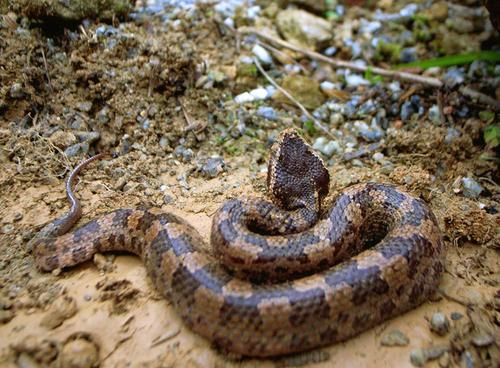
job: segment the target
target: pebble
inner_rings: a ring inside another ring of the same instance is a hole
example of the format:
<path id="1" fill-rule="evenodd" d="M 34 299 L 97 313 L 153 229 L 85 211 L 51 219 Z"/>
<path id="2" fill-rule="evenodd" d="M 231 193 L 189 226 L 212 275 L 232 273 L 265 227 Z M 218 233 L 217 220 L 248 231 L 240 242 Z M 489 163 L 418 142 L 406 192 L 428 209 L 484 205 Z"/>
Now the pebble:
<path id="1" fill-rule="evenodd" d="M 401 106 L 400 113 L 401 119 L 404 121 L 408 121 L 415 112 L 416 114 L 416 111 L 411 101 L 405 101 Z"/>
<path id="2" fill-rule="evenodd" d="M 453 312 L 450 314 L 450 318 L 454 321 L 461 320 L 459 319 L 463 318 L 463 314 L 459 312 Z"/>
<path id="3" fill-rule="evenodd" d="M 11 87 L 9 93 L 11 98 L 18 99 L 23 97 L 24 95 L 24 93 L 23 88 L 21 83 L 14 83 Z"/>
<path id="4" fill-rule="evenodd" d="M 450 327 L 450 323 L 446 315 L 442 313 L 438 312 L 433 314 L 429 322 L 431 331 L 435 332 L 437 335 L 442 336 L 446 335 L 448 332 Z"/>
<path id="5" fill-rule="evenodd" d="M 372 159 L 377 162 L 381 163 L 383 162 L 385 157 L 383 153 L 379 152 L 377 152 L 373 154 Z"/>
<path id="6" fill-rule="evenodd" d="M 375 103 L 372 99 L 369 99 L 359 107 L 358 114 L 361 115 L 368 115 L 376 111 L 378 106 Z"/>
<path id="7" fill-rule="evenodd" d="M 453 67 L 449 69 L 448 70 L 443 77 L 443 82 L 444 80 L 445 84 L 452 88 L 454 88 L 459 85 L 463 83 L 465 81 L 465 77 L 464 72 L 459 69 Z"/>
<path id="8" fill-rule="evenodd" d="M 455 140 L 461 136 L 461 132 L 458 129 L 454 128 L 448 128 L 447 131 L 447 133 L 445 137 L 445 143 L 449 145 L 450 144 L 454 142 Z"/>
<path id="9" fill-rule="evenodd" d="M 254 54 L 262 64 L 269 65 L 273 63 L 273 59 L 271 55 L 265 48 L 258 44 L 257 44 L 251 49 Z"/>
<path id="10" fill-rule="evenodd" d="M 338 126 L 344 123 L 345 120 L 343 115 L 341 113 L 337 112 L 334 112 L 330 114 L 330 124 L 334 126 Z"/>
<path id="11" fill-rule="evenodd" d="M 67 296 L 63 296 L 56 299 L 51 306 L 48 311 L 46 315 L 41 319 L 40 325 L 48 329 L 53 329 L 61 325 L 65 320 L 70 318 L 76 314 L 77 310 L 76 301 L 71 297 Z"/>
<path id="12" fill-rule="evenodd" d="M 71 146 L 67 148 L 64 152 L 64 154 L 68 157 L 74 157 L 82 154 L 86 154 L 89 150 L 89 144 L 86 142 L 81 142 L 83 143 L 78 143 Z"/>
<path id="13" fill-rule="evenodd" d="M 421 367 L 425 365 L 428 360 L 434 360 L 439 358 L 446 352 L 448 348 L 444 346 L 437 346 L 435 347 L 431 347 L 427 349 L 417 349 L 413 350 L 410 354 L 410 361 L 414 366 Z"/>
<path id="14" fill-rule="evenodd" d="M 92 108 L 92 102 L 88 101 L 84 101 L 76 104 L 76 108 L 81 111 L 84 112 L 90 112 Z"/>
<path id="15" fill-rule="evenodd" d="M 76 142 L 76 138 L 75 135 L 70 132 L 66 132 L 61 130 L 59 130 L 55 132 L 49 137 L 49 141 L 55 146 L 59 148 L 65 149 L 67 148 Z"/>
<path id="16" fill-rule="evenodd" d="M 476 181 L 472 178 L 468 177 L 465 177 L 461 179 L 462 189 L 463 195 L 469 198 L 478 198 L 481 193 L 483 190 L 482 186 Z"/>
<path id="17" fill-rule="evenodd" d="M 323 154 L 328 157 L 331 157 L 334 153 L 338 153 L 342 151 L 341 150 L 339 143 L 336 141 L 331 141 L 333 140 L 328 141 L 327 138 L 323 137 L 319 137 L 314 141 L 313 148 L 319 151 Z"/>
<path id="18" fill-rule="evenodd" d="M 332 46 L 331 46 L 324 50 L 324 55 L 329 56 L 333 56 L 337 53 L 338 49 L 336 47 Z"/>
<path id="19" fill-rule="evenodd" d="M 439 108 L 439 106 L 435 104 L 430 107 L 428 111 L 428 116 L 432 123 L 433 122 L 435 124 L 440 124 L 441 122 L 441 118 Z"/>
<path id="20" fill-rule="evenodd" d="M 99 357 L 98 350 L 97 346 L 92 342 L 82 338 L 78 338 L 65 344 L 60 354 L 59 359 L 61 367 L 80 368 L 90 368 L 96 365 Z"/>
<path id="21" fill-rule="evenodd" d="M 260 87 L 250 91 L 250 95 L 255 99 L 253 100 L 263 100 L 267 98 L 268 98 L 268 92 L 266 88 Z"/>
<path id="22" fill-rule="evenodd" d="M 360 43 L 349 38 L 344 40 L 344 44 L 351 49 L 351 55 L 353 59 L 355 59 L 361 56 L 362 53 L 362 49 Z"/>
<path id="23" fill-rule="evenodd" d="M 383 336 L 381 341 L 381 345 L 384 346 L 406 346 L 408 345 L 410 341 L 408 337 L 402 332 L 399 330 L 393 330 Z"/>
<path id="24" fill-rule="evenodd" d="M 180 145 L 176 147 L 174 151 L 174 156 L 178 158 L 183 160 L 185 162 L 190 162 L 194 155 L 194 152 L 190 149 L 189 148 L 187 149 L 181 145 Z"/>
<path id="25" fill-rule="evenodd" d="M 225 163 L 223 159 L 220 157 L 212 157 L 207 160 L 207 161 L 201 168 L 201 175 L 207 178 L 214 178 L 219 174 L 224 171 L 225 167 Z"/>
<path id="26" fill-rule="evenodd" d="M 351 87 L 356 87 L 364 85 L 365 86 L 370 85 L 370 82 L 361 76 L 356 74 L 348 74 L 350 75 L 346 75 L 345 78 L 347 85 Z"/>
<path id="27" fill-rule="evenodd" d="M 483 331 L 479 331 L 473 334 L 472 343 L 477 347 L 485 347 L 490 345 L 495 341 L 493 336 Z"/>
<path id="28" fill-rule="evenodd" d="M 418 59 L 417 50 L 415 47 L 410 47 L 406 48 L 403 48 L 400 53 L 400 61 L 403 63 L 408 63 L 416 61 Z"/>
<path id="29" fill-rule="evenodd" d="M 261 117 L 271 121 L 277 121 L 279 117 L 277 112 L 274 108 L 267 106 L 260 106 L 257 110 L 256 114 Z"/>
<path id="30" fill-rule="evenodd" d="M 370 127 L 364 122 L 362 121 L 355 121 L 354 124 L 355 131 L 358 136 L 369 142 L 374 142 L 378 141 L 382 138 L 383 134 L 383 131 L 375 125 Z"/>
<path id="31" fill-rule="evenodd" d="M 20 368 L 41 368 L 41 365 L 33 358 L 28 354 L 26 352 L 22 352 L 17 359 L 17 367 Z"/>
<path id="32" fill-rule="evenodd" d="M 105 106 L 97 113 L 96 118 L 97 122 L 104 125 L 105 124 L 109 122 L 109 114 L 110 110 L 109 107 Z"/>
<path id="33" fill-rule="evenodd" d="M 249 102 L 252 102 L 256 99 L 248 92 L 244 92 L 244 93 L 237 95 L 234 99 L 235 102 L 239 104 L 241 104 Z"/>
<path id="34" fill-rule="evenodd" d="M 95 131 L 90 131 L 92 132 L 75 132 L 75 135 L 83 142 L 87 142 L 89 145 L 100 139 L 100 133 Z"/>

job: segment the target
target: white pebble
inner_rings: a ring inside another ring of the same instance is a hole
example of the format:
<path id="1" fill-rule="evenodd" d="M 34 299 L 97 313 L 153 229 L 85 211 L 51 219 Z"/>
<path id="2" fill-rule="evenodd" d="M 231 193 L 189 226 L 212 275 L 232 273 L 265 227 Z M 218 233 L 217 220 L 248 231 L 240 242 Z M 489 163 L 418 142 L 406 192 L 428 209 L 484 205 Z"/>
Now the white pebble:
<path id="1" fill-rule="evenodd" d="M 268 51 L 260 45 L 256 44 L 252 49 L 252 51 L 260 61 L 264 64 L 271 64 L 273 61 L 272 57 Z"/>

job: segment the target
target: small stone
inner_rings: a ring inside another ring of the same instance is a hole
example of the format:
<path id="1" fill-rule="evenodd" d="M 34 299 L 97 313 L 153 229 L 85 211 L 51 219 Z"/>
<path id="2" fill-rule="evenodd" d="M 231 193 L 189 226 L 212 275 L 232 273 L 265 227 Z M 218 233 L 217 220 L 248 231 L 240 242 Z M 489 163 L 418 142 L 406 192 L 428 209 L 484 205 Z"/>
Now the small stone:
<path id="1" fill-rule="evenodd" d="M 336 47 L 332 46 L 331 46 L 324 50 L 324 55 L 329 56 L 329 57 L 334 56 L 337 52 L 338 51 Z"/>
<path id="2" fill-rule="evenodd" d="M 402 120 L 404 121 L 408 121 L 415 112 L 416 112 L 414 107 L 412 103 L 410 101 L 406 101 L 402 104 L 400 114 Z"/>
<path id="3" fill-rule="evenodd" d="M 83 101 L 85 102 L 80 102 L 76 104 L 77 109 L 83 112 L 90 112 L 92 108 L 92 102 L 88 101 Z"/>
<path id="4" fill-rule="evenodd" d="M 185 162 L 189 162 L 193 158 L 194 154 L 192 150 L 188 148 L 189 149 L 187 149 L 181 145 L 180 145 L 176 147 L 174 151 L 174 156 L 181 159 Z"/>
<path id="5" fill-rule="evenodd" d="M 241 104 L 249 102 L 252 102 L 256 99 L 248 92 L 244 92 L 244 93 L 237 95 L 234 99 L 236 103 Z"/>
<path id="6" fill-rule="evenodd" d="M 225 164 L 224 160 L 220 157 L 213 157 L 208 159 L 206 163 L 201 167 L 201 173 L 204 177 L 209 178 L 215 178 L 219 173 L 223 172 L 225 168 Z"/>
<path id="7" fill-rule="evenodd" d="M 314 49 L 318 49 L 325 45 L 333 36 L 332 28 L 332 24 L 325 19 L 314 15 L 302 10 L 291 8 L 278 12 L 276 18 L 276 23 L 280 32 L 284 37 L 287 40 L 305 47 Z"/>
<path id="8" fill-rule="evenodd" d="M 347 85 L 351 87 L 356 87 L 364 85 L 365 86 L 370 85 L 370 82 L 361 76 L 356 74 L 348 74 L 350 75 L 346 75 L 345 78 Z"/>
<path id="9" fill-rule="evenodd" d="M 381 163 L 383 162 L 385 157 L 383 153 L 379 152 L 375 152 L 377 153 L 374 153 L 372 157 L 374 161 Z"/>
<path id="10" fill-rule="evenodd" d="M 279 117 L 278 114 L 274 108 L 267 106 L 260 106 L 257 111 L 256 114 L 261 117 L 271 121 L 277 121 Z"/>
<path id="11" fill-rule="evenodd" d="M 381 341 L 381 345 L 386 346 L 406 346 L 408 345 L 410 341 L 408 337 L 402 332 L 399 330 L 393 330 L 383 336 Z"/>
<path id="12" fill-rule="evenodd" d="M 485 347 L 491 345 L 494 341 L 494 337 L 487 333 L 483 331 L 478 331 L 473 334 L 472 341 L 473 345 L 477 347 Z"/>
<path id="13" fill-rule="evenodd" d="M 325 155 L 325 156 L 330 157 L 332 156 L 334 152 L 340 152 L 340 145 L 335 141 L 329 141 L 324 137 L 318 137 L 314 142 L 313 147 L 314 149 L 319 151 Z"/>
<path id="14" fill-rule="evenodd" d="M 463 83 L 465 81 L 465 77 L 464 73 L 460 70 L 456 68 L 452 67 L 447 71 L 443 77 L 443 80 L 449 87 L 454 88 L 459 85 Z"/>
<path id="15" fill-rule="evenodd" d="M 35 359 L 25 352 L 21 352 L 18 358 L 17 359 L 17 367 L 22 368 L 41 368 L 41 366 Z"/>
<path id="16" fill-rule="evenodd" d="M 455 140 L 461 136 L 461 132 L 458 129 L 454 128 L 448 128 L 447 131 L 447 133 L 445 137 L 445 143 L 449 145 L 450 144 L 454 142 Z"/>
<path id="17" fill-rule="evenodd" d="M 330 124 L 337 127 L 344 123 L 344 117 L 341 113 L 337 112 L 333 112 L 330 116 Z"/>
<path id="18" fill-rule="evenodd" d="M 406 48 L 403 48 L 400 53 L 400 61 L 403 63 L 408 63 L 416 61 L 418 59 L 417 50 L 415 47 L 410 47 Z"/>
<path id="19" fill-rule="evenodd" d="M 89 132 L 76 132 L 75 135 L 83 142 L 85 142 L 89 144 L 89 145 L 100 139 L 101 136 L 99 132 L 93 131 Z"/>
<path id="20" fill-rule="evenodd" d="M 256 56 L 261 63 L 267 65 L 268 65 L 272 64 L 273 60 L 272 56 L 271 55 L 265 48 L 258 44 L 256 44 L 252 49 L 252 51 Z"/>
<path id="21" fill-rule="evenodd" d="M 99 357 L 98 350 L 97 346 L 93 343 L 83 338 L 80 338 L 66 343 L 61 352 L 59 359 L 61 367 L 76 368 L 90 368 L 96 365 Z"/>
<path id="22" fill-rule="evenodd" d="M 441 119 L 439 107 L 438 105 L 433 105 L 429 108 L 428 112 L 428 116 L 431 121 L 435 124 L 439 124 L 441 123 Z"/>
<path id="23" fill-rule="evenodd" d="M 14 83 L 11 87 L 9 93 L 11 98 L 18 99 L 23 97 L 24 95 L 24 93 L 23 88 L 21 83 Z"/>
<path id="24" fill-rule="evenodd" d="M 89 144 L 86 142 L 81 142 L 83 143 L 78 143 L 67 148 L 64 152 L 64 154 L 68 157 L 73 157 L 88 153 L 89 148 Z"/>
<path id="25" fill-rule="evenodd" d="M 14 225 L 10 224 L 7 224 L 2 227 L 1 232 L 5 234 L 8 234 L 13 232 L 15 228 Z"/>
<path id="26" fill-rule="evenodd" d="M 250 91 L 250 95 L 255 99 L 253 100 L 263 100 L 267 98 L 268 98 L 268 93 L 266 89 L 261 87 Z"/>
<path id="27" fill-rule="evenodd" d="M 164 136 L 163 135 L 160 139 L 159 143 L 160 147 L 166 149 L 164 148 L 168 148 L 170 143 L 168 138 Z"/>
<path id="28" fill-rule="evenodd" d="M 109 111 L 110 111 L 109 107 L 105 106 L 97 113 L 96 119 L 100 124 L 104 124 L 108 123 L 110 119 L 109 116 Z"/>
<path id="29" fill-rule="evenodd" d="M 461 179 L 462 188 L 463 195 L 469 198 L 478 198 L 481 193 L 483 190 L 482 186 L 476 181 L 473 178 L 467 177 L 463 178 Z"/>
<path id="30" fill-rule="evenodd" d="M 424 366 L 427 361 L 427 357 L 423 349 L 415 349 L 417 350 L 413 350 L 410 354 L 410 361 L 413 365 L 417 367 L 421 367 Z"/>
<path id="31" fill-rule="evenodd" d="M 454 321 L 461 320 L 459 319 L 463 318 L 463 314 L 462 314 L 459 312 L 452 312 L 450 316 L 450 318 Z"/>
<path id="32" fill-rule="evenodd" d="M 13 319 L 15 315 L 13 311 L 9 310 L 0 310 L 0 324 L 5 324 L 9 322 Z"/>
<path id="33" fill-rule="evenodd" d="M 434 332 L 440 336 L 443 336 L 447 334 L 449 330 L 450 326 L 449 320 L 445 314 L 439 312 L 433 314 L 429 322 L 430 324 L 430 329 Z"/>
<path id="34" fill-rule="evenodd" d="M 61 130 L 59 130 L 53 133 L 49 138 L 49 141 L 55 146 L 62 149 L 65 149 L 70 146 L 76 142 L 76 138 L 75 135 L 70 132 L 66 132 Z"/>
<path id="35" fill-rule="evenodd" d="M 41 319 L 40 325 L 48 329 L 53 329 L 61 325 L 65 320 L 70 318 L 76 314 L 77 308 L 75 300 L 71 297 L 65 295 L 56 299 L 51 306 L 48 311 L 46 315 Z"/>

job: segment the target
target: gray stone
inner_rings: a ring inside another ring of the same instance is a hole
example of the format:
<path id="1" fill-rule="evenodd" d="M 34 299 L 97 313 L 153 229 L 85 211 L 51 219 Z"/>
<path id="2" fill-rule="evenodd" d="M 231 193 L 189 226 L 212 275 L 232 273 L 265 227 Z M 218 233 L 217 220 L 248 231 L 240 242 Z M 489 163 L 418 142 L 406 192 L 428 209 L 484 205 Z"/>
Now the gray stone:
<path id="1" fill-rule="evenodd" d="M 427 361 L 427 357 L 423 349 L 417 349 L 410 352 L 410 361 L 413 365 L 417 367 L 421 367 L 424 366 Z"/>
<path id="2" fill-rule="evenodd" d="M 428 112 L 428 116 L 431 121 L 436 124 L 440 124 L 441 123 L 441 119 L 439 107 L 438 105 L 433 105 L 429 108 Z"/>
<path id="3" fill-rule="evenodd" d="M 252 49 L 252 51 L 258 59 L 262 64 L 268 65 L 273 63 L 273 59 L 271 55 L 265 48 L 258 44 L 256 44 Z"/>
<path id="4" fill-rule="evenodd" d="M 11 87 L 9 93 L 11 98 L 18 99 L 23 97 L 24 95 L 24 91 L 21 83 L 13 83 Z"/>
<path id="5" fill-rule="evenodd" d="M 454 88 L 461 84 L 465 82 L 465 76 L 463 71 L 454 67 L 453 67 L 449 69 L 448 69 L 443 78 L 443 80 L 449 87 Z"/>
<path id="6" fill-rule="evenodd" d="M 446 335 L 449 331 L 450 325 L 449 321 L 446 315 L 438 312 L 433 314 L 429 322 L 431 331 L 435 332 L 437 335 L 442 336 Z"/>
<path id="7" fill-rule="evenodd" d="M 87 153 L 89 149 L 89 144 L 86 142 L 82 142 L 73 145 L 67 148 L 64 152 L 64 154 L 68 157 L 73 157 Z"/>
<path id="8" fill-rule="evenodd" d="M 203 176 L 207 178 L 215 178 L 219 173 L 223 172 L 225 168 L 225 164 L 224 160 L 220 157 L 212 157 L 207 160 L 205 164 L 201 167 L 200 171 L 202 175 Z"/>
<path id="9" fill-rule="evenodd" d="M 402 105 L 401 107 L 400 114 L 402 120 L 404 121 L 408 121 L 415 112 L 416 114 L 416 111 L 413 105 L 410 101 L 405 101 Z"/>
<path id="10" fill-rule="evenodd" d="M 361 76 L 356 74 L 350 74 L 345 76 L 346 84 L 351 87 L 357 87 L 363 85 L 368 85 L 371 83 L 370 82 Z"/>
<path id="11" fill-rule="evenodd" d="M 332 24 L 324 18 L 318 17 L 303 10 L 295 9 L 290 8 L 279 12 L 276 18 L 276 23 L 281 34 L 289 41 L 294 42 L 309 48 L 318 49 L 332 38 Z"/>
<path id="12" fill-rule="evenodd" d="M 402 332 L 399 330 L 393 330 L 383 336 L 381 341 L 381 345 L 386 346 L 406 346 L 408 345 L 410 341 L 408 337 Z"/>
<path id="13" fill-rule="evenodd" d="M 462 186 L 463 195 L 469 198 L 478 198 L 481 193 L 483 190 L 482 186 L 476 181 L 473 178 L 468 177 L 462 178 L 461 182 Z"/>
<path id="14" fill-rule="evenodd" d="M 455 140 L 461 136 L 461 132 L 458 129 L 454 128 L 448 128 L 447 131 L 447 133 L 445 137 L 445 143 L 449 145 L 450 144 L 454 142 Z"/>
<path id="15" fill-rule="evenodd" d="M 84 101 L 76 104 L 77 109 L 83 112 L 90 112 L 90 111 L 92 108 L 92 102 L 90 101 Z"/>
<path id="16" fill-rule="evenodd" d="M 277 112 L 274 108 L 267 106 L 260 106 L 257 111 L 256 114 L 261 117 L 272 121 L 277 121 L 279 117 Z"/>

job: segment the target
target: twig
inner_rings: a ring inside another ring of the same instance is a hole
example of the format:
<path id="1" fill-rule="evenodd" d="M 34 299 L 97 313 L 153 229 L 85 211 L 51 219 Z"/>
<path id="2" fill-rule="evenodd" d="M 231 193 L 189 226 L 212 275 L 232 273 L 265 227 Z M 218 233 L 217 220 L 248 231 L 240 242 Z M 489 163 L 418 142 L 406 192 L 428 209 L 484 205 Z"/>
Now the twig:
<path id="1" fill-rule="evenodd" d="M 43 47 L 41 47 L 41 51 L 44 65 L 45 69 L 46 76 L 47 78 L 50 91 L 53 92 L 53 88 L 51 83 L 51 79 L 49 74 L 47 62 L 44 51 Z"/>
<path id="2" fill-rule="evenodd" d="M 264 42 L 258 40 L 258 44 L 272 52 L 284 58 L 288 59 L 290 63 L 292 63 L 298 67 L 299 67 L 302 72 L 306 72 L 305 68 L 299 63 L 289 55 L 282 51 Z"/>
<path id="3" fill-rule="evenodd" d="M 311 120 L 312 120 L 315 126 L 325 134 L 336 141 L 336 139 L 329 131 L 324 125 L 310 114 L 304 106 L 298 101 L 287 91 L 276 83 L 265 71 L 258 60 L 254 56 L 253 60 L 255 64 L 263 76 L 275 87 L 279 90 L 302 111 L 303 114 L 307 116 Z"/>
<path id="4" fill-rule="evenodd" d="M 396 79 L 410 81 L 416 83 L 420 83 L 434 87 L 439 87 L 443 86 L 443 82 L 436 78 L 430 77 L 426 77 L 405 72 L 393 71 L 377 67 L 359 65 L 351 62 L 331 58 L 316 52 L 299 47 L 288 42 L 266 34 L 257 29 L 250 27 L 242 27 L 237 30 L 244 34 L 253 34 L 284 47 L 303 54 L 313 59 L 321 61 L 332 65 L 337 68 L 345 68 L 359 72 L 365 72 L 369 71 L 375 74 Z"/>
<path id="5" fill-rule="evenodd" d="M 337 68 L 344 68 L 363 73 L 369 71 L 374 74 L 404 81 L 423 84 L 431 87 L 440 88 L 444 86 L 444 82 L 437 78 L 427 77 L 406 72 L 394 71 L 378 67 L 358 65 L 354 63 L 342 60 L 334 59 L 313 51 L 302 48 L 285 41 L 266 34 L 259 30 L 252 27 L 241 27 L 237 30 L 242 34 L 254 34 L 261 38 L 305 55 L 312 59 L 327 63 Z M 496 111 L 500 111 L 500 102 L 489 96 L 465 86 L 463 86 L 458 89 L 463 95 L 476 100 L 495 109 Z"/>

